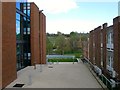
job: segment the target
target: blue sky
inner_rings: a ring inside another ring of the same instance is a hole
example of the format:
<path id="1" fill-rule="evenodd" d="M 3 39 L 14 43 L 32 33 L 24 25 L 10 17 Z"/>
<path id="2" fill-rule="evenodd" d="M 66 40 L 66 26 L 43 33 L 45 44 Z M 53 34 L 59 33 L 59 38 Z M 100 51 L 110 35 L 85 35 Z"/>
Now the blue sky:
<path id="1" fill-rule="evenodd" d="M 109 1 L 103 2 L 94 2 L 96 1 L 90 2 L 91 1 L 87 2 L 88 1 L 84 2 L 79 0 L 34 0 L 37 5 L 38 5 L 39 9 L 43 9 L 44 10 L 43 12 L 46 16 L 46 32 L 51 33 L 57 33 L 57 31 L 59 31 L 63 33 L 69 33 L 73 31 L 82 32 L 88 32 L 93 29 L 97 27 L 102 24 L 107 22 L 109 24 L 107 25 L 112 25 L 113 17 L 114 19 L 117 15 L 118 17 L 118 3 L 117 1 L 113 2 L 107 2 Z"/>

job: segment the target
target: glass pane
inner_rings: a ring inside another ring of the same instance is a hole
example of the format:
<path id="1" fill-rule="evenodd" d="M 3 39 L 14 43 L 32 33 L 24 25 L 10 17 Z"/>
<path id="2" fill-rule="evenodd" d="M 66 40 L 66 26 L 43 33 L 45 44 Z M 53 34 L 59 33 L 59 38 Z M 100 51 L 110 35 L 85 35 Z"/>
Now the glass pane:
<path id="1" fill-rule="evenodd" d="M 27 6 L 30 7 L 30 3 L 27 3 Z"/>
<path id="2" fill-rule="evenodd" d="M 30 16 L 30 10 L 27 10 L 27 15 Z"/>
<path id="3" fill-rule="evenodd" d="M 16 33 L 19 34 L 20 32 L 20 21 L 16 20 Z"/>
<path id="4" fill-rule="evenodd" d="M 26 17 L 22 17 L 24 18 L 24 21 L 26 21 Z"/>
<path id="5" fill-rule="evenodd" d="M 28 56 L 31 56 L 31 53 L 28 53 Z"/>
<path id="6" fill-rule="evenodd" d="M 16 13 L 16 19 L 19 20 L 20 20 L 20 14 Z"/>
<path id="7" fill-rule="evenodd" d="M 20 10 L 20 2 L 17 2 L 16 0 L 16 8 Z"/>
<path id="8" fill-rule="evenodd" d="M 30 34 L 30 28 L 27 28 L 27 33 Z"/>
<path id="9" fill-rule="evenodd" d="M 27 28 L 27 31 L 30 32 L 30 28 Z"/>
<path id="10" fill-rule="evenodd" d="M 30 7 L 27 7 L 27 9 L 30 9 Z"/>
<path id="11" fill-rule="evenodd" d="M 24 28 L 24 34 L 26 34 L 26 28 Z"/>
<path id="12" fill-rule="evenodd" d="M 24 3 L 23 6 L 26 7 L 26 3 Z"/>
<path id="13" fill-rule="evenodd" d="M 26 8 L 27 7 L 23 7 L 24 11 Z"/>
<path id="14" fill-rule="evenodd" d="M 26 8 L 24 11 L 25 15 L 26 13 Z"/>

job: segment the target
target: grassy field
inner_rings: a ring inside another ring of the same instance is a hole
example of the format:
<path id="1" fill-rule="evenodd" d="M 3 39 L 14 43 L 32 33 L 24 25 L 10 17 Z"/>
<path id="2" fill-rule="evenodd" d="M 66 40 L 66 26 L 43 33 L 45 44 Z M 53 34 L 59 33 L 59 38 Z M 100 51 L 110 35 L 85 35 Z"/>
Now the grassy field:
<path id="1" fill-rule="evenodd" d="M 73 59 L 48 59 L 48 62 L 73 62 Z M 76 58 L 75 60 L 74 58 L 74 62 L 77 62 Z"/>
<path id="2" fill-rule="evenodd" d="M 76 59 L 77 58 L 82 58 L 83 55 L 82 50 L 78 50 L 80 51 L 69 52 L 65 52 L 65 55 L 74 55 Z"/>

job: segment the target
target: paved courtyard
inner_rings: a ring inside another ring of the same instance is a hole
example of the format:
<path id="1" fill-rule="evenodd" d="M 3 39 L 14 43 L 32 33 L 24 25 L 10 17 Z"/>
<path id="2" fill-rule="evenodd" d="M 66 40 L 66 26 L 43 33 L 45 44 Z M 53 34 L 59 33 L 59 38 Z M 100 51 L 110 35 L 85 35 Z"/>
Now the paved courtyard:
<path id="1" fill-rule="evenodd" d="M 42 70 L 40 65 L 37 65 L 36 69 L 35 70 L 33 66 L 29 66 L 22 70 L 18 71 L 17 75 L 18 77 L 16 80 L 6 87 L 7 88 L 13 88 L 13 87 L 16 83 L 21 84 L 26 84 L 22 87 L 25 88 L 101 88 L 101 87 L 94 77 L 90 72 L 86 66 L 81 62 L 79 63 L 74 63 L 76 64 L 70 63 L 62 63 L 50 65 L 42 65 Z"/>

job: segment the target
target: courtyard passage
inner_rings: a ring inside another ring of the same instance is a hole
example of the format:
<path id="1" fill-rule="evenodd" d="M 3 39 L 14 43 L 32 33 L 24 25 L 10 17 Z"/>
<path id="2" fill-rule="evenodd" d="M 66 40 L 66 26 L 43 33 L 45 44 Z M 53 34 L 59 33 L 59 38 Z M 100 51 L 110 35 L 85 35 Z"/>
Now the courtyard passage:
<path id="1" fill-rule="evenodd" d="M 35 70 L 33 66 L 29 66 L 24 69 L 20 70 L 17 74 L 18 78 L 16 80 L 6 87 L 7 88 L 11 88 L 16 84 L 26 84 L 21 88 L 101 88 L 101 87 L 89 70 L 86 66 L 87 65 L 84 65 L 80 60 L 80 63 L 73 63 L 75 64 L 71 63 L 55 63 L 51 65 L 41 65 L 43 66 L 37 65 Z"/>

